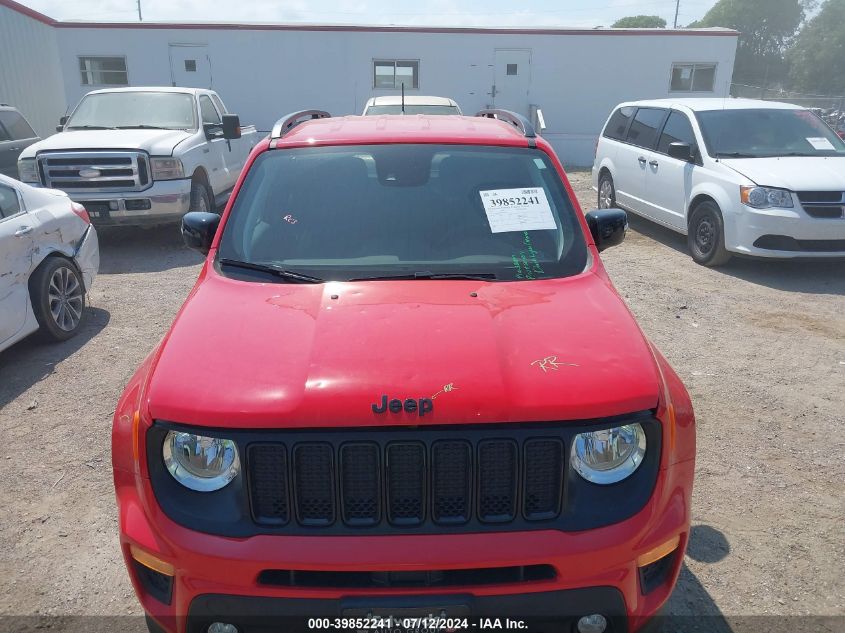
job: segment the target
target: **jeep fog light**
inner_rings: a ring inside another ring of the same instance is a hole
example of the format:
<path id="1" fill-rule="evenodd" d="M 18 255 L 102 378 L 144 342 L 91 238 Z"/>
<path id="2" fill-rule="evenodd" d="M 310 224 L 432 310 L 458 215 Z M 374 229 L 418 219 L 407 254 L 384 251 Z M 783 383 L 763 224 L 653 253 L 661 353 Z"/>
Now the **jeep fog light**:
<path id="1" fill-rule="evenodd" d="M 594 615 L 584 616 L 579 619 L 577 623 L 577 629 L 578 633 L 603 633 L 607 626 L 607 620 L 602 614 L 592 614 Z"/>
<path id="2" fill-rule="evenodd" d="M 225 439 L 209 437 L 182 432 L 170 431 L 165 438 L 163 449 L 163 459 L 170 474 L 181 484 L 192 490 L 203 492 L 216 491 L 226 486 L 239 472 L 240 465 L 237 447 L 233 441 Z"/>
<path id="3" fill-rule="evenodd" d="M 571 463 L 581 477 L 593 483 L 605 485 L 619 482 L 634 473 L 642 462 L 646 448 L 646 436 L 639 422 L 622 426 L 579 434 L 575 436 L 571 451 Z"/>

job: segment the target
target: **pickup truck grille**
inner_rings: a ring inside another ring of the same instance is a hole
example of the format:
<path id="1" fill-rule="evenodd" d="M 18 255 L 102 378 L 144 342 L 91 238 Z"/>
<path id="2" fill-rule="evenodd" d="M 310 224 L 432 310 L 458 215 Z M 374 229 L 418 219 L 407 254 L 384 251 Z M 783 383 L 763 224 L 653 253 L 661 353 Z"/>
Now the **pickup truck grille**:
<path id="1" fill-rule="evenodd" d="M 290 447 L 282 443 L 257 443 L 250 446 L 247 453 L 249 485 L 253 519 L 260 524 L 285 525 L 292 521 L 307 527 L 329 527 L 337 522 L 349 527 L 370 527 L 384 523 L 399 528 L 415 528 L 427 523 L 438 525 L 464 525 L 473 519 L 486 524 L 510 523 L 520 516 L 529 521 L 555 519 L 560 512 L 564 486 L 564 442 L 557 437 L 530 437 L 521 442 L 513 438 L 503 437 L 471 441 L 464 439 L 436 440 L 430 443 L 412 440 L 381 443 L 374 441 L 352 441 L 336 446 L 324 441 L 301 442 Z"/>
<path id="2" fill-rule="evenodd" d="M 101 192 L 105 193 L 143 190 L 151 184 L 148 158 L 143 152 L 54 152 L 39 154 L 38 161 L 43 184 L 47 187 L 72 192 Z"/>
<path id="3" fill-rule="evenodd" d="M 839 191 L 809 191 L 805 192 L 798 192 L 797 195 L 806 213 L 812 217 L 823 219 L 834 219 L 845 218 L 845 192 Z"/>

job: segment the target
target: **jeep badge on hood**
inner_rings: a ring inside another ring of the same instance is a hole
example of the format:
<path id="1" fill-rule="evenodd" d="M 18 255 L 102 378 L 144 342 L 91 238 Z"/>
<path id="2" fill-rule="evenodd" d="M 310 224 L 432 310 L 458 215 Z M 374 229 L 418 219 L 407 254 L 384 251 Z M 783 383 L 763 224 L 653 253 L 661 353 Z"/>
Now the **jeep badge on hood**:
<path id="1" fill-rule="evenodd" d="M 420 417 L 433 410 L 433 401 L 429 398 L 421 398 L 417 400 L 409 398 L 403 401 L 395 398 L 388 400 L 388 396 L 385 394 L 381 396 L 381 402 L 372 404 L 372 408 L 373 412 L 379 414 L 384 413 L 388 410 L 393 413 L 398 413 L 403 410 L 409 413 L 419 412 Z"/>

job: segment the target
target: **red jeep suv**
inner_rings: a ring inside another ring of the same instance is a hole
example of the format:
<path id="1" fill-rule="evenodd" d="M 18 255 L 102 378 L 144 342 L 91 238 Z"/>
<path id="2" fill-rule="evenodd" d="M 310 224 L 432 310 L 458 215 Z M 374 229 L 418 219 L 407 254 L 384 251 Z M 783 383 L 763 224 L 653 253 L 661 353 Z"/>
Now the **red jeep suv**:
<path id="1" fill-rule="evenodd" d="M 189 212 L 181 225 L 186 244 L 208 254 L 200 276 L 169 331 L 133 376 L 115 411 L 113 461 L 123 555 L 151 631 L 230 633 L 303 630 L 446 631 L 501 629 L 622 633 L 641 629 L 666 601 L 677 579 L 688 537 L 695 448 L 694 418 L 688 394 L 674 371 L 643 334 L 606 274 L 598 252 L 621 241 L 628 226 L 624 212 L 612 208 L 583 215 L 556 155 L 526 119 L 509 111 L 484 110 L 475 117 L 390 116 L 333 118 L 318 110 L 286 116 L 253 151 L 223 215 Z"/>

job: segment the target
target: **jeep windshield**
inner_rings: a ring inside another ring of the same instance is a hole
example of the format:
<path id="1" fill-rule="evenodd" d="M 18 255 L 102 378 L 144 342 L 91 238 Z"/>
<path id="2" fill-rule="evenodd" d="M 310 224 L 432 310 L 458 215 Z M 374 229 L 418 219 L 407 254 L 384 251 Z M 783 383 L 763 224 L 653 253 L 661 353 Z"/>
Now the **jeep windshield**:
<path id="1" fill-rule="evenodd" d="M 66 124 L 66 129 L 196 129 L 193 98 L 191 94 L 185 93 L 146 91 L 121 91 L 90 94 L 81 101 Z"/>
<path id="2" fill-rule="evenodd" d="M 570 276 L 583 272 L 588 260 L 586 244 L 571 201 L 549 157 L 541 150 L 487 146 L 415 144 L 389 144 L 361 146 L 334 146 L 271 150 L 260 155 L 248 172 L 223 231 L 217 261 L 223 274 L 247 279 L 284 281 L 284 276 L 267 271 L 263 277 L 255 264 L 325 280 L 345 281 L 367 279 L 483 279 L 493 281 L 518 281 Z"/>
<path id="3" fill-rule="evenodd" d="M 697 116 L 709 154 L 716 158 L 749 158 L 799 156 L 845 156 L 845 143 L 816 115 L 808 110 L 796 109 L 726 109 L 697 112 Z"/>

